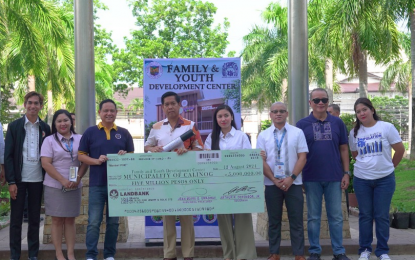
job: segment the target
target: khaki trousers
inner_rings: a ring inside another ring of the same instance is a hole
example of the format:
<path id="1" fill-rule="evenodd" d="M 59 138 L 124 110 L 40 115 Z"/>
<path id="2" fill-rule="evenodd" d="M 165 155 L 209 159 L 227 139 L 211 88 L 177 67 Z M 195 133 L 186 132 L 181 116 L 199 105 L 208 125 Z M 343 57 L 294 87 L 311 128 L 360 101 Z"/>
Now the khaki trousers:
<path id="1" fill-rule="evenodd" d="M 187 215 L 183 216 L 178 216 L 180 221 L 181 229 L 181 246 L 183 257 L 185 258 L 194 256 L 195 234 L 194 232 L 193 217 L 192 215 Z M 164 252 L 164 258 L 176 258 L 176 237 L 177 239 L 175 222 L 176 216 L 163 216 L 163 220 Z"/>
<path id="2" fill-rule="evenodd" d="M 242 214 L 218 214 L 218 222 L 223 253 L 223 259 L 253 259 L 257 258 L 255 242 L 253 228 L 252 219 L 252 215 L 249 213 Z"/>

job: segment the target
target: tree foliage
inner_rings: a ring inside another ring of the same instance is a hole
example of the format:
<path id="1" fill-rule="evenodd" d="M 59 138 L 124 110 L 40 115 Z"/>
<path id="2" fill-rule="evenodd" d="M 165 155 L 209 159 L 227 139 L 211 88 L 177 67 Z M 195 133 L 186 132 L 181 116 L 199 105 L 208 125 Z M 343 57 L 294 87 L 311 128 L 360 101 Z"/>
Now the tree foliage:
<path id="1" fill-rule="evenodd" d="M 256 26 L 243 38 L 245 46 L 242 55 L 244 63 L 242 70 L 243 100 L 245 104 L 255 102 L 260 110 L 270 105 L 277 100 L 281 100 L 284 81 L 288 79 L 288 9 L 282 6 L 278 3 L 270 3 L 266 9 L 262 12 L 262 18 L 269 25 L 262 27 Z M 322 51 L 321 52 L 311 37 L 309 43 L 308 59 L 309 63 L 309 81 L 316 83 L 318 87 L 325 87 L 325 61 L 326 57 Z M 319 24 L 321 20 L 321 8 L 314 4 L 309 4 L 308 9 L 308 22 L 310 30 L 314 29 L 314 25 Z M 335 84 L 335 89 L 339 89 L 339 85 Z M 308 35 L 314 35 L 311 30 Z"/>
<path id="2" fill-rule="evenodd" d="M 320 23 L 313 29 L 318 47 L 329 57 L 330 57 L 343 73 L 352 76 L 359 74 L 361 96 L 365 96 L 367 92 L 367 74 L 358 73 L 362 71 L 367 71 L 367 55 L 374 59 L 379 64 L 385 64 L 389 62 L 399 55 L 399 33 L 393 16 L 386 12 L 381 0 L 362 1 L 360 0 L 335 0 L 321 2 L 331 2 L 325 10 Z"/>
<path id="3" fill-rule="evenodd" d="M 74 12 L 73 1 L 67 0 L 5 0 L 0 2 L 0 71 L 1 75 L 0 84 L 3 89 L 13 93 L 18 105 L 22 104 L 24 95 L 28 92 L 28 76 L 35 78 L 35 90 L 45 96 L 45 106 L 48 102 L 47 92 L 52 93 L 53 103 L 53 110 L 64 107 L 70 111 L 75 111 L 75 72 L 74 49 Z M 111 34 L 95 24 L 95 31 L 96 95 L 98 99 L 113 97 L 114 79 L 112 67 L 106 61 L 106 55 L 111 53 L 116 47 L 112 45 Z M 106 9 L 99 0 L 94 0 L 94 14 L 99 8 Z M 41 111 L 41 117 L 45 116 L 46 109 Z"/>
<path id="4" fill-rule="evenodd" d="M 217 8 L 211 3 L 198 0 L 164 0 L 154 1 L 150 4 L 148 0 L 137 0 L 132 3 L 133 11 L 138 29 L 131 33 L 131 38 L 125 39 L 126 48 L 119 50 L 113 54 L 113 66 L 115 69 L 118 81 L 124 82 L 130 84 L 136 84 L 140 87 L 142 86 L 143 64 L 143 58 L 197 58 L 220 57 L 224 55 L 228 42 L 227 40 L 229 23 L 226 18 L 222 24 L 215 26 L 213 17 Z"/>

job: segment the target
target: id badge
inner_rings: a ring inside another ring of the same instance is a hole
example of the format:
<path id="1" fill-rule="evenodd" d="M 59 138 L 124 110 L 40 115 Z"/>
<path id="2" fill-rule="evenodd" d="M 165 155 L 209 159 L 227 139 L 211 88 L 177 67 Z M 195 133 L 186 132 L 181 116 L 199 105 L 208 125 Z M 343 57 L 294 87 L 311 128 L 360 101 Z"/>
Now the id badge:
<path id="1" fill-rule="evenodd" d="M 75 182 L 77 181 L 78 171 L 78 167 L 74 166 L 72 166 L 70 167 L 69 176 L 69 181 Z"/>
<path id="2" fill-rule="evenodd" d="M 274 168 L 274 177 L 280 179 L 284 179 L 286 177 L 285 174 L 285 167 L 284 162 L 277 162 Z"/>

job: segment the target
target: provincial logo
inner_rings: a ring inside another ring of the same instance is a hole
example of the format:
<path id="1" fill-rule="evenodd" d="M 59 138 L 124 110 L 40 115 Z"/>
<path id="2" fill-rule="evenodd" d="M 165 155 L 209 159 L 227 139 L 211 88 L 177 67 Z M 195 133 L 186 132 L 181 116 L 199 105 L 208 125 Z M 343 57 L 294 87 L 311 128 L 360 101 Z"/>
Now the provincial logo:
<path id="1" fill-rule="evenodd" d="M 238 65 L 234 62 L 227 62 L 226 64 L 225 62 L 222 68 L 222 74 L 223 78 L 237 78 L 239 74 L 239 70 Z"/>
<path id="2" fill-rule="evenodd" d="M 215 214 L 209 214 L 207 215 L 203 215 L 203 219 L 206 223 L 210 224 L 214 223 L 217 219 L 217 215 Z"/>
<path id="3" fill-rule="evenodd" d="M 110 195 L 111 199 L 115 199 L 114 200 L 118 198 L 119 195 L 117 190 L 115 189 L 114 189 L 110 191 Z"/>
<path id="4" fill-rule="evenodd" d="M 163 70 L 163 69 L 161 65 L 157 62 L 152 61 L 154 62 L 149 63 L 146 67 L 145 71 L 149 78 L 153 79 L 157 79 L 162 76 Z"/>
<path id="5" fill-rule="evenodd" d="M 159 224 L 163 222 L 162 216 L 151 216 L 152 223 L 153 222 Z"/>
<path id="6" fill-rule="evenodd" d="M 200 219 L 200 215 L 193 215 L 193 223 L 197 223 Z"/>

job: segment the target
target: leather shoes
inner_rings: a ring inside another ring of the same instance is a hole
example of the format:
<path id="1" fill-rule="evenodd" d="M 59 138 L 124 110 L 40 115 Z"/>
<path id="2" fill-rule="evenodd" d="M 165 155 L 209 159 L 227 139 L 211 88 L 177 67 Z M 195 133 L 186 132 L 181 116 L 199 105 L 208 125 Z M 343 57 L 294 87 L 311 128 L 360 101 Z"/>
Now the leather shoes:
<path id="1" fill-rule="evenodd" d="M 304 256 L 297 256 L 296 254 L 295 259 L 296 260 L 306 260 Z"/>
<path id="2" fill-rule="evenodd" d="M 280 260 L 280 256 L 277 254 L 272 254 L 266 259 L 269 260 Z"/>
<path id="3" fill-rule="evenodd" d="M 193 257 L 186 257 L 188 258 L 184 258 L 184 260 L 193 260 Z"/>
<path id="4" fill-rule="evenodd" d="M 173 258 L 163 258 L 163 260 L 177 260 L 177 257 Z"/>

